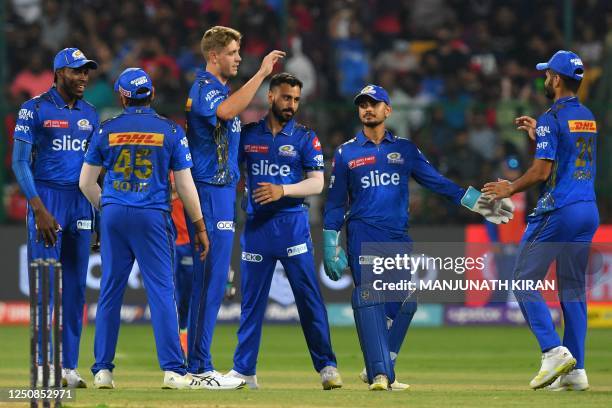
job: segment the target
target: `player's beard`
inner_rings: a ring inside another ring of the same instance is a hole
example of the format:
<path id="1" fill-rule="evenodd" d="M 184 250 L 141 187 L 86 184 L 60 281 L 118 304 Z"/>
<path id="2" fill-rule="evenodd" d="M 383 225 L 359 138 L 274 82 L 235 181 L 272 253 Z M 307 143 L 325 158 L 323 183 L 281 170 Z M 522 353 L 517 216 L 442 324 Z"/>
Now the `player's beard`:
<path id="1" fill-rule="evenodd" d="M 545 96 L 549 99 L 553 100 L 555 95 L 554 92 L 554 90 L 550 84 L 548 85 L 545 84 L 544 86 L 544 90 Z"/>
<path id="2" fill-rule="evenodd" d="M 373 128 L 377 127 L 383 123 L 385 121 L 383 120 L 378 120 L 378 119 L 374 117 L 370 117 L 366 119 L 365 118 L 361 120 L 361 121 L 364 126 L 364 127 Z"/>
<path id="3" fill-rule="evenodd" d="M 279 107 L 276 103 L 273 103 L 271 109 L 272 113 L 277 121 L 282 124 L 286 123 L 292 119 L 295 113 L 292 109 L 289 108 L 284 110 Z"/>

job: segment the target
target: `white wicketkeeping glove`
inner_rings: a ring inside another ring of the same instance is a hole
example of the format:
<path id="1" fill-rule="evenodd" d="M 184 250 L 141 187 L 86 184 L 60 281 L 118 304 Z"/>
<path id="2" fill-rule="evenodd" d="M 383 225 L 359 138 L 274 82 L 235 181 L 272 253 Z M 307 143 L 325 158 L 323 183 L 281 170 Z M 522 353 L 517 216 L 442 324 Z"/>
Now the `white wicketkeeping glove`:
<path id="1" fill-rule="evenodd" d="M 480 214 L 489 221 L 495 224 L 506 224 L 512 219 L 514 215 L 513 213 L 515 208 L 513 203 L 508 197 L 501 200 L 493 200 L 485 196 L 479 191 L 471 186 L 470 185 L 461 200 L 461 204 L 465 207 Z"/>

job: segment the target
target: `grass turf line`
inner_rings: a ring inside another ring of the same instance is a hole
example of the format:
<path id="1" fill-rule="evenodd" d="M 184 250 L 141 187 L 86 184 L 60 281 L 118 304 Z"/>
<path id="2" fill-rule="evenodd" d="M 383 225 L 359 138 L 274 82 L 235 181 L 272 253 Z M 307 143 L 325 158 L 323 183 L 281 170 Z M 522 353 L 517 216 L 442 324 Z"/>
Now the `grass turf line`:
<path id="1" fill-rule="evenodd" d="M 332 328 L 332 340 L 345 385 L 341 390 L 322 391 L 318 374 L 314 370 L 299 326 L 274 325 L 265 327 L 258 366 L 258 378 L 261 389 L 229 392 L 211 392 L 196 390 L 161 390 L 162 374 L 158 367 L 151 327 L 124 325 L 121 329 L 115 371 L 116 390 L 77 390 L 77 400 L 64 406 L 77 407 L 187 407 L 191 406 L 232 407 L 398 407 L 483 406 L 487 407 L 603 407 L 612 405 L 612 329 L 589 330 L 587 341 L 587 370 L 592 389 L 587 392 L 552 393 L 545 390 L 531 391 L 527 383 L 537 372 L 540 362 L 536 341 L 526 328 L 479 327 L 445 328 L 415 328 L 410 330 L 397 362 L 397 378 L 412 385 L 412 391 L 405 392 L 371 393 L 357 376 L 363 364 L 354 328 Z M 28 327 L 0 327 L 0 387 L 25 387 L 28 383 Z M 224 372 L 231 368 L 233 351 L 236 343 L 235 326 L 220 325 L 216 330 L 213 348 L 214 361 L 217 369 Z M 80 371 L 91 388 L 93 379 L 89 369 L 93 359 L 93 339 L 94 327 L 85 328 L 81 348 Z M 0 402 L 0 406 L 15 407 L 20 404 Z"/>

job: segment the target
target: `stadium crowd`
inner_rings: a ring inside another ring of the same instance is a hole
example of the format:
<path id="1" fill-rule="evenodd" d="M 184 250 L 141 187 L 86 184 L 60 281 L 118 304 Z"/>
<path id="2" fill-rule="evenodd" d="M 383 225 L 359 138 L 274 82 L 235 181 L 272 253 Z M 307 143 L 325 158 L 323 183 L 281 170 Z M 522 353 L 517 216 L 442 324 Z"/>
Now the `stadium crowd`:
<path id="1" fill-rule="evenodd" d="M 99 69 L 91 72 L 85 99 L 96 106 L 103 120 L 120 112 L 112 82 L 125 67 L 141 66 L 150 74 L 156 88 L 154 105 L 158 111 L 184 123 L 183 106 L 196 69 L 203 64 L 199 43 L 204 30 L 216 24 L 234 27 L 243 33 L 239 77 L 230 84 L 235 89 L 255 72 L 263 56 L 273 48 L 289 51 L 282 69 L 296 74 L 304 83 L 299 120 L 317 131 L 328 162 L 336 147 L 353 136 L 358 124 L 352 98 L 368 82 L 378 83 L 389 91 L 395 113 L 387 123 L 398 136 L 412 139 L 444 175 L 464 185 L 480 186 L 514 168 L 527 166 L 533 149 L 524 133 L 515 130 L 512 119 L 523 114 L 537 116 L 550 104 L 540 91 L 545 80 L 534 68 L 535 63 L 547 60 L 554 50 L 566 48 L 562 28 L 563 14 L 562 1 L 541 1 L 535 11 L 530 0 L 328 0 L 151 0 L 112 2 L 97 0 L 68 1 L 50 0 L 10 0 L 6 20 L 8 85 L 4 96 L 8 104 L 8 115 L 3 120 L 8 138 L 4 171 L 9 174 L 4 196 L 9 219 L 23 220 L 26 208 L 10 170 L 12 133 L 19 104 L 49 88 L 53 80 L 51 58 L 61 47 L 77 47 L 101 64 Z M 572 48 L 586 63 L 586 75 L 580 90 L 580 99 L 588 105 L 596 99 L 597 84 L 602 78 L 605 53 L 612 49 L 612 4 L 604 0 L 575 1 Z M 412 224 L 479 222 L 472 215 L 414 186 L 411 201 Z M 257 120 L 266 111 L 265 86 L 254 103 L 242 116 L 243 123 Z M 612 221 L 611 205 L 601 205 L 602 223 Z M 318 201 L 312 203 L 315 210 L 322 205 Z M 320 221 L 315 212 L 313 222 Z"/>

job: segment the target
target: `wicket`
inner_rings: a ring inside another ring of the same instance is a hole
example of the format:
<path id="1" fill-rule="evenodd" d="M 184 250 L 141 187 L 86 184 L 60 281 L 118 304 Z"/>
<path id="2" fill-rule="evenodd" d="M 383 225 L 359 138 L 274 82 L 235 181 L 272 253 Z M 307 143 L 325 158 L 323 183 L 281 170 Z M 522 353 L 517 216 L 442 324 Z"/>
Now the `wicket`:
<path id="1" fill-rule="evenodd" d="M 30 385 L 33 390 L 37 388 L 38 382 L 38 374 L 39 360 L 42 364 L 42 376 L 41 383 L 43 389 L 49 389 L 50 379 L 50 363 L 54 365 L 54 388 L 61 388 L 62 375 L 62 264 L 55 259 L 36 259 L 30 263 L 29 279 L 30 323 Z M 39 403 L 38 399 L 33 397 L 30 402 L 30 407 L 38 407 Z M 52 337 L 53 348 L 53 360 L 51 363 L 49 344 Z M 53 290 L 53 316 L 50 312 L 50 304 L 51 290 Z M 46 398 L 42 400 L 43 407 L 50 407 L 51 401 Z M 54 402 L 55 407 L 61 407 L 61 402 L 58 397 Z M 53 284 L 51 289 L 50 280 L 53 274 Z M 51 323 L 54 331 L 51 333 Z"/>

